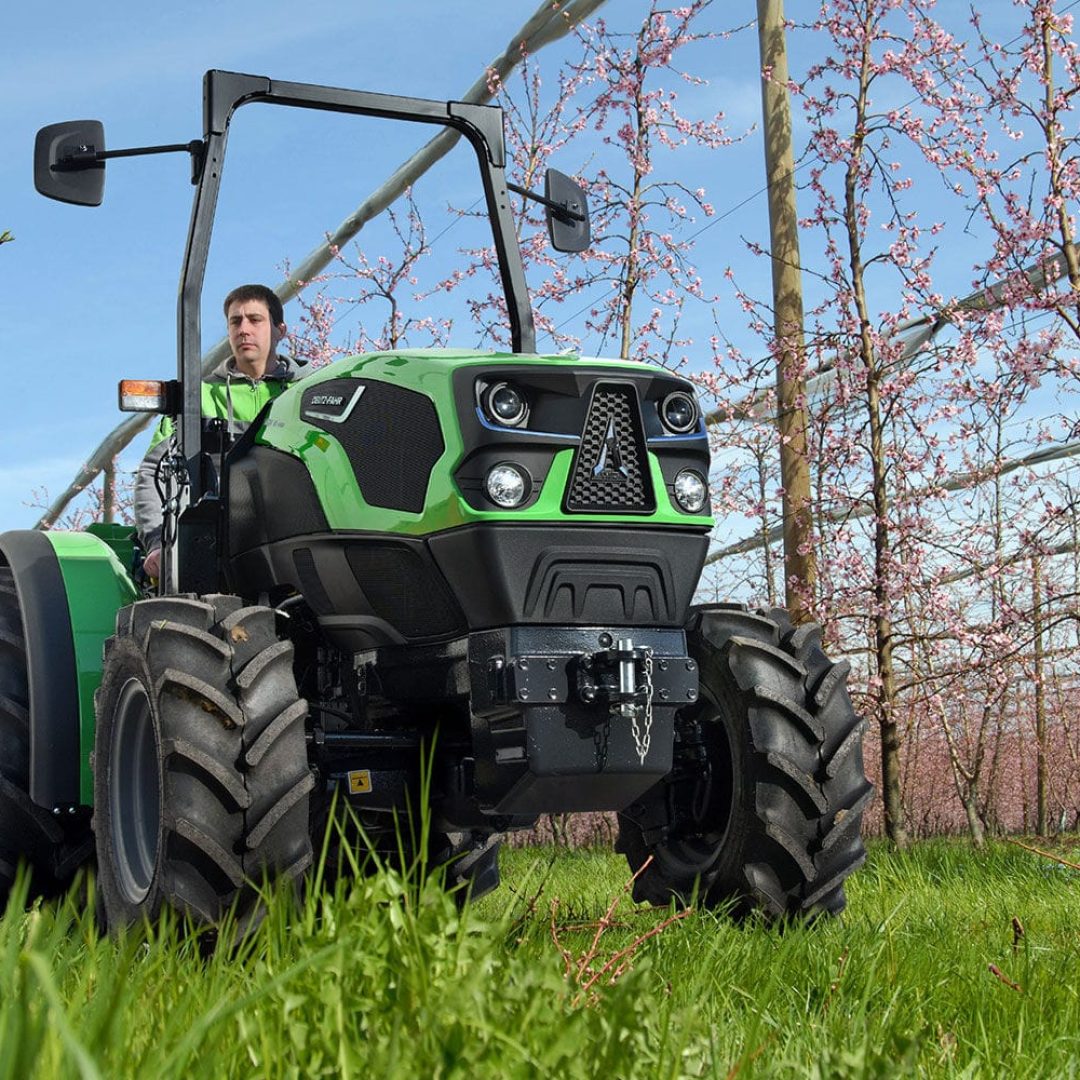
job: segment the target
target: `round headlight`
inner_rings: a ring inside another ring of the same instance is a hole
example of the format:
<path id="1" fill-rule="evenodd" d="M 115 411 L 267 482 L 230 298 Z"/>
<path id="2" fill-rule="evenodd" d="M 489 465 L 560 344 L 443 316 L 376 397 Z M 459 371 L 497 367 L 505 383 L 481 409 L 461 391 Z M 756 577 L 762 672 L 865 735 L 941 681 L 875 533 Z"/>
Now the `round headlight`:
<path id="1" fill-rule="evenodd" d="M 698 420 L 698 410 L 696 401 L 692 395 L 684 391 L 675 391 L 666 396 L 660 403 L 659 412 L 664 427 L 671 432 L 679 434 L 687 434 L 696 428 Z"/>
<path id="2" fill-rule="evenodd" d="M 675 479 L 674 488 L 675 499 L 679 506 L 684 512 L 695 514 L 701 512 L 707 502 L 708 494 L 707 484 L 703 476 L 694 470 L 685 469 L 679 472 Z"/>
<path id="3" fill-rule="evenodd" d="M 509 463 L 501 463 L 492 467 L 485 478 L 484 486 L 487 497 L 498 506 L 505 508 L 514 508 L 521 505 L 529 495 L 531 485 L 529 475 L 523 467 Z"/>
<path id="4" fill-rule="evenodd" d="M 501 426 L 517 427 L 525 420 L 528 410 L 527 404 L 523 394 L 511 384 L 503 382 L 492 385 L 486 392 L 484 397 L 485 411 L 490 419 Z"/>

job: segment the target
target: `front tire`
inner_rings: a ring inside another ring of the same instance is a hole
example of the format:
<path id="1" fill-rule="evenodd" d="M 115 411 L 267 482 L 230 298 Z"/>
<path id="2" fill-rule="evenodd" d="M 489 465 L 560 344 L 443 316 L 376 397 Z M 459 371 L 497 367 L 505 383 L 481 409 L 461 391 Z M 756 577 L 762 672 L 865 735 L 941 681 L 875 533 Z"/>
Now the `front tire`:
<path id="1" fill-rule="evenodd" d="M 94 790 L 99 887 L 106 923 L 112 929 L 157 917 L 164 907 L 174 908 L 200 924 L 216 924 L 235 901 L 241 918 L 249 923 L 259 910 L 255 887 L 263 876 L 298 878 L 312 862 L 307 803 L 314 784 L 307 760 L 304 724 L 307 708 L 296 692 L 290 643 L 278 640 L 273 609 L 243 606 L 237 597 L 213 596 L 198 600 L 179 597 L 143 600 L 119 612 L 116 635 L 106 643 L 103 680 L 98 695 Z"/>
<path id="2" fill-rule="evenodd" d="M 772 919 L 841 911 L 845 905 L 844 880 L 866 859 L 860 833 L 862 813 L 874 793 L 863 770 L 862 739 L 866 723 L 855 714 L 846 690 L 847 664 L 832 664 L 821 649 L 821 629 L 814 624 L 794 627 L 783 610 L 754 612 L 720 605 L 694 610 L 688 629 L 689 652 L 699 665 L 702 691 L 697 706 L 680 714 L 674 773 L 621 816 L 618 846 L 636 873 L 652 858 L 635 882 L 634 899 L 660 904 L 697 902 L 707 907 L 729 906 L 738 918 L 757 910 Z"/>

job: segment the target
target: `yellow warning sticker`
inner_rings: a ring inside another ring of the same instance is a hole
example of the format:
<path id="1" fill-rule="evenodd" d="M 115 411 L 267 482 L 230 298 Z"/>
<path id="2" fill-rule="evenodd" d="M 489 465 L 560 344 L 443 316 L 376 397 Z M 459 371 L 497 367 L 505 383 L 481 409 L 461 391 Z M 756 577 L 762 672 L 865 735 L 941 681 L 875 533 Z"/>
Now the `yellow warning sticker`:
<path id="1" fill-rule="evenodd" d="M 351 771 L 347 774 L 350 794 L 364 794 L 372 791 L 371 775 L 369 770 L 356 770 Z"/>

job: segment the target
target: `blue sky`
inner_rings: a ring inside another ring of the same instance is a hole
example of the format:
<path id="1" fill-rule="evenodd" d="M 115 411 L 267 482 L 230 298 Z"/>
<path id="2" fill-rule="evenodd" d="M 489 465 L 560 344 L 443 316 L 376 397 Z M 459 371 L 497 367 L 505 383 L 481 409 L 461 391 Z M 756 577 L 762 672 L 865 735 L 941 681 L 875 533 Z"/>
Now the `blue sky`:
<path id="1" fill-rule="evenodd" d="M 39 513 L 27 504 L 34 488 L 59 493 L 97 442 L 118 420 L 115 385 L 121 377 L 170 377 L 175 370 L 176 286 L 192 200 L 186 158 L 172 154 L 110 163 L 103 207 L 87 210 L 45 200 L 33 191 L 31 162 L 34 133 L 45 124 L 87 116 L 102 119 L 110 148 L 186 141 L 201 135 L 201 76 L 213 66 L 285 79 L 444 99 L 460 96 L 532 13 L 538 0 L 448 4 L 443 0 L 401 0 L 394 4 L 332 0 L 300 10 L 294 3 L 265 0 L 256 7 L 230 3 L 140 4 L 107 0 L 92 6 L 61 0 L 50 5 L 11 5 L 0 41 L 0 229 L 10 229 L 16 241 L 0 248 L 0 343 L 7 368 L 0 409 L 0 529 L 31 527 Z M 256 106 L 238 112 L 233 128 L 203 306 L 204 347 L 220 337 L 220 297 L 239 280 L 279 281 L 284 260 L 299 261 L 432 131 L 423 127 Z M 768 295 L 767 265 L 746 254 L 740 238 L 768 236 L 760 142 L 755 132 L 734 149 L 681 155 L 680 175 L 692 188 L 702 184 L 719 212 L 741 208 L 701 235 L 695 255 L 707 291 L 723 295 L 715 313 L 731 339 L 755 349 L 722 273 L 729 264 L 757 295 Z M 693 116 L 723 108 L 732 134 L 754 126 L 759 110 L 756 33 L 751 28 L 732 40 L 698 46 L 692 62 L 709 86 L 682 89 L 682 105 Z M 460 154 L 426 184 L 429 236 L 444 228 L 437 217 L 448 201 L 468 207 L 480 192 L 467 158 Z M 950 236 L 955 267 L 943 275 L 942 292 L 968 292 L 973 238 L 960 228 Z M 434 276 L 456 264 L 456 249 L 488 235 L 468 223 L 456 226 L 435 246 Z M 616 0 L 602 9 L 611 22 L 633 28 L 647 7 L 645 0 Z M 716 29 L 753 17 L 753 3 L 714 3 L 708 22 Z M 567 40 L 544 49 L 540 63 L 547 73 L 577 49 Z M 714 312 L 704 308 L 690 315 L 689 328 L 700 343 L 709 336 Z M 370 257 L 381 253 L 386 231 L 373 226 L 360 235 Z M 982 6 L 991 23 L 1009 16 L 1009 0 L 992 0 Z M 454 334 L 455 344 L 474 345 L 475 332 L 462 317 Z M 817 4 L 788 0 L 788 16 L 811 15 Z M 133 467 L 145 445 L 144 436 L 121 461 Z M 791 63 L 795 76 L 806 60 L 795 41 Z M 576 154 L 566 171 L 581 167 Z"/>

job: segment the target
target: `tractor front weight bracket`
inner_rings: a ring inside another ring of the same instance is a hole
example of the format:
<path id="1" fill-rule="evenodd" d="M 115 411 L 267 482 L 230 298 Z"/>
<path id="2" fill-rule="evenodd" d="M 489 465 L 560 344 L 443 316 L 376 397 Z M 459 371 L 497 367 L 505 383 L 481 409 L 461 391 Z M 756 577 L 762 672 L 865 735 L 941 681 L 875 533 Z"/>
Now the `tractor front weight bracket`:
<path id="1" fill-rule="evenodd" d="M 697 663 L 688 656 L 682 630 L 635 630 L 635 639 L 616 629 L 532 626 L 474 633 L 469 640 L 472 728 L 478 798 L 488 812 L 512 814 L 559 811 L 583 811 L 627 804 L 671 770 L 675 712 L 698 699 Z"/>

